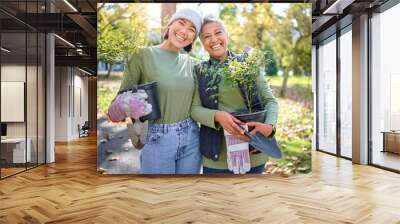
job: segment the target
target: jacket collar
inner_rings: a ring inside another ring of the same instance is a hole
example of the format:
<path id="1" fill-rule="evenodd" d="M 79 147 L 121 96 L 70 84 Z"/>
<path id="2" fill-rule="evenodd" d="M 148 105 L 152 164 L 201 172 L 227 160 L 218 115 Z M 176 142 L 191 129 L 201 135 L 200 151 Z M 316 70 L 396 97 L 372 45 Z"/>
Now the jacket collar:
<path id="1" fill-rule="evenodd" d="M 216 65 L 222 63 L 227 62 L 231 60 L 236 57 L 236 56 L 237 55 L 232 52 L 228 50 L 228 54 L 227 58 L 223 62 L 215 58 L 210 55 L 210 60 L 209 58 L 210 65 Z"/>

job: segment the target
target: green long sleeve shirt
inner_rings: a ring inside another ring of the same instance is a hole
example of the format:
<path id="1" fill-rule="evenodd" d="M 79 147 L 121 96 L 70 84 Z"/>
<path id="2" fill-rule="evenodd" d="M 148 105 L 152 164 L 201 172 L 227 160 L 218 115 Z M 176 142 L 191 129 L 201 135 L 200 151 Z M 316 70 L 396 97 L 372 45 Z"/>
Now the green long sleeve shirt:
<path id="1" fill-rule="evenodd" d="M 121 83 L 120 90 L 131 89 L 134 85 L 147 83 L 153 81 L 157 81 L 157 91 L 161 114 L 161 118 L 154 122 L 158 124 L 165 124 L 174 123 L 181 121 L 190 117 L 190 110 L 193 98 L 195 88 L 193 66 L 194 68 L 194 60 L 189 55 L 172 52 L 156 46 L 142 48 L 136 53 L 130 55 L 126 62 L 125 72 Z"/>
<path id="2" fill-rule="evenodd" d="M 238 87 L 233 87 L 224 82 L 223 78 L 219 85 L 218 102 L 219 100 L 218 110 L 229 112 L 229 113 L 246 109 L 246 105 Z M 271 89 L 267 83 L 264 76 L 261 73 L 257 81 L 257 85 L 266 110 L 267 110 L 266 115 L 265 123 L 271 124 L 276 126 L 278 115 L 278 102 L 274 97 Z M 196 86 L 195 94 L 192 107 L 191 116 L 194 120 L 209 127 L 217 129 L 216 123 L 214 119 L 215 113 L 217 110 L 210 109 L 202 107 L 197 85 Z M 228 169 L 226 155 L 227 151 L 225 137 L 221 135 L 222 141 L 220 148 L 219 160 L 216 161 L 203 157 L 203 165 L 206 167 L 216 169 Z M 250 154 L 251 162 L 251 167 L 255 167 L 264 164 L 268 158 L 264 153 L 260 153 L 256 154 Z"/>

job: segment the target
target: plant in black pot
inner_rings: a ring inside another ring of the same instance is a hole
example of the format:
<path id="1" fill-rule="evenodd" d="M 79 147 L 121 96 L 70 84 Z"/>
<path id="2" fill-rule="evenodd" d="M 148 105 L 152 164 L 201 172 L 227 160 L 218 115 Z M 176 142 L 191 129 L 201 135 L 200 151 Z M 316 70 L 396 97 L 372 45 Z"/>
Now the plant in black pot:
<path id="1" fill-rule="evenodd" d="M 266 111 L 264 108 L 263 100 L 257 86 L 257 81 L 261 73 L 263 73 L 265 65 L 271 61 L 265 58 L 263 53 L 261 51 L 248 48 L 245 48 L 244 53 L 241 55 L 234 56 L 232 60 L 228 60 L 221 65 L 217 66 L 209 66 L 207 74 L 211 76 L 208 80 L 208 89 L 212 90 L 216 89 L 221 81 L 222 79 L 227 84 L 233 87 L 239 87 L 247 109 L 242 111 L 238 111 L 231 113 L 234 116 L 243 122 L 259 122 L 264 123 Z M 246 135 L 250 137 L 250 145 L 257 149 L 258 149 L 274 157 L 281 157 L 281 153 L 277 144 L 275 138 L 268 138 L 259 133 L 255 136 L 249 136 L 250 135 L 247 131 Z M 253 128 L 255 127 L 249 127 L 249 133 Z M 211 97 L 217 97 L 217 95 L 211 95 Z"/>
<path id="2" fill-rule="evenodd" d="M 241 58 L 230 61 L 227 65 L 228 71 L 224 77 L 225 81 L 232 86 L 236 86 L 238 85 L 242 87 L 241 90 L 247 109 L 246 111 L 240 111 L 231 113 L 240 120 L 244 122 L 255 121 L 260 122 L 264 122 L 265 118 L 265 111 L 263 106 L 261 97 L 258 91 L 257 84 L 257 80 L 265 65 L 268 62 L 265 58 L 261 51 L 255 50 L 250 50 L 248 47 L 244 52 Z"/>
<path id="3" fill-rule="evenodd" d="M 222 79 L 229 85 L 233 87 L 242 87 L 240 88 L 247 110 L 234 112 L 233 115 L 243 122 L 253 121 L 264 122 L 266 112 L 262 104 L 262 100 L 257 87 L 257 80 L 261 72 L 263 72 L 265 65 L 269 60 L 265 58 L 261 51 L 248 48 L 245 48 L 244 53 L 235 57 L 232 60 L 228 60 L 221 65 L 217 66 L 209 66 L 207 73 L 210 77 L 208 84 L 208 89 L 216 89 Z M 215 99 L 218 95 L 211 95 Z"/>

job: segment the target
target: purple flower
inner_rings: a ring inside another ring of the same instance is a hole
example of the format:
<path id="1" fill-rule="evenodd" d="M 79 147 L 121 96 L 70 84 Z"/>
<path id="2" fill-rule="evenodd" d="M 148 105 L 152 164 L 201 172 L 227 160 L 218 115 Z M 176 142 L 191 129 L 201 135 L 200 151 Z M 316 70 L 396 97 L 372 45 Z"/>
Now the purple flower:
<path id="1" fill-rule="evenodd" d="M 248 46 L 246 46 L 245 48 L 244 46 L 243 53 L 248 54 L 252 52 L 253 50 L 254 49 Z"/>

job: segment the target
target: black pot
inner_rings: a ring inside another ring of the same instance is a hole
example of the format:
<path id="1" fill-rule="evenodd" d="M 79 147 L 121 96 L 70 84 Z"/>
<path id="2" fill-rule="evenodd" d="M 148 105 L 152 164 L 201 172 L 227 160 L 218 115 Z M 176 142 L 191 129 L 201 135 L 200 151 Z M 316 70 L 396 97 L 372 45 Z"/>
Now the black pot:
<path id="1" fill-rule="evenodd" d="M 264 123 L 265 119 L 265 116 L 266 110 L 262 110 L 262 111 L 251 112 L 245 111 L 235 112 L 231 113 L 232 115 L 238 119 L 243 122 L 251 122 L 249 121 L 256 122 L 260 122 Z"/>
<path id="2" fill-rule="evenodd" d="M 154 81 L 149 83 L 138 85 L 137 88 L 138 89 L 144 90 L 147 93 L 148 97 L 147 102 L 152 105 L 152 112 L 149 114 L 145 116 L 143 116 L 139 118 L 141 122 L 148 120 L 151 121 L 156 120 L 161 118 L 161 113 L 158 99 L 157 94 L 157 82 Z"/>
<path id="3" fill-rule="evenodd" d="M 262 111 L 251 112 L 245 111 L 234 112 L 232 113 L 231 114 L 238 119 L 243 122 L 259 122 L 263 123 L 265 122 L 265 118 L 266 110 L 262 110 Z M 249 148 L 250 151 L 252 151 L 256 149 L 254 147 L 250 145 Z M 256 127 L 250 127 L 249 125 L 248 130 L 250 132 Z"/>

